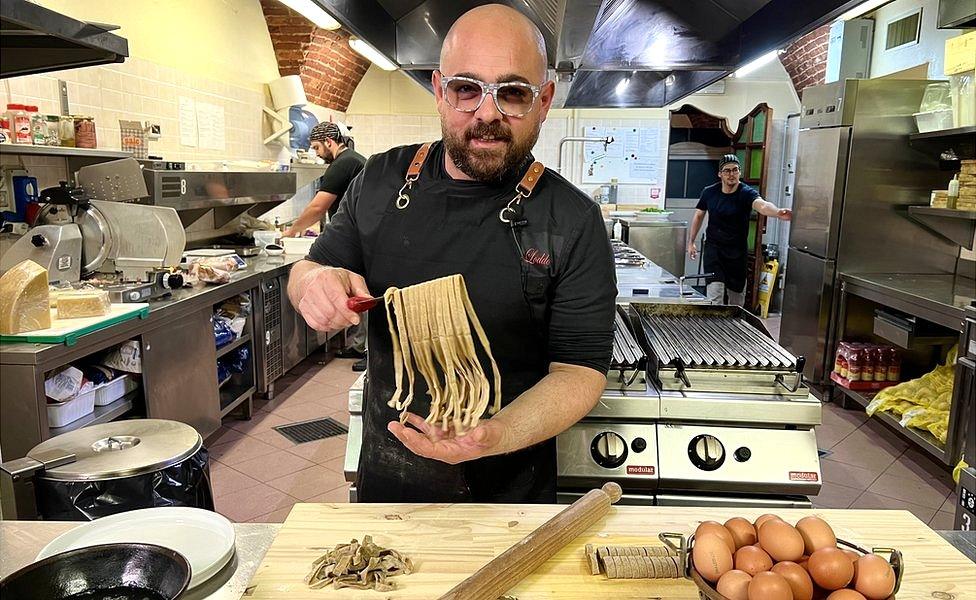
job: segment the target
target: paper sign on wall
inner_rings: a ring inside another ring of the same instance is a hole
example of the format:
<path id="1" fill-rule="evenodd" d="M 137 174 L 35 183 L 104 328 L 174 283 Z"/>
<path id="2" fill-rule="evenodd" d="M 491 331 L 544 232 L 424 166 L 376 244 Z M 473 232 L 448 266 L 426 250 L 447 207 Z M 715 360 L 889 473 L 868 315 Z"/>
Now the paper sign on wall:
<path id="1" fill-rule="evenodd" d="M 180 142 L 182 146 L 196 147 L 198 142 L 197 121 L 197 115 L 194 99 L 180 96 L 178 100 Z"/>
<path id="2" fill-rule="evenodd" d="M 197 125 L 199 140 L 199 144 L 202 149 L 225 150 L 225 127 L 224 110 L 222 106 L 200 102 L 197 105 Z"/>
<path id="3" fill-rule="evenodd" d="M 583 133 L 588 137 L 601 137 L 612 136 L 615 141 L 604 148 L 603 143 L 586 143 L 584 147 L 583 183 L 606 183 L 615 178 L 621 183 L 659 184 L 662 179 L 661 167 L 667 157 L 667 150 L 663 143 L 660 127 L 592 127 L 585 127 Z"/>

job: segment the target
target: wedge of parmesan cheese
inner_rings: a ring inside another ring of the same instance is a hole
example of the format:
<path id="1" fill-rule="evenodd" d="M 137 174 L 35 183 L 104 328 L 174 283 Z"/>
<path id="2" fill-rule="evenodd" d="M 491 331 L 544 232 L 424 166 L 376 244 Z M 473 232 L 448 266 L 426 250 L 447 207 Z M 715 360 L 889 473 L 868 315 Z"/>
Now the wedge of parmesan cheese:
<path id="1" fill-rule="evenodd" d="M 0 334 L 15 334 L 49 328 L 51 324 L 51 315 L 49 306 L 48 271 L 31 260 L 25 260 L 15 266 L 0 277 Z"/>
<path id="2" fill-rule="evenodd" d="M 111 302 L 107 291 L 95 289 L 80 290 L 61 292 L 57 294 L 57 319 L 67 319 L 107 315 L 111 310 Z"/>

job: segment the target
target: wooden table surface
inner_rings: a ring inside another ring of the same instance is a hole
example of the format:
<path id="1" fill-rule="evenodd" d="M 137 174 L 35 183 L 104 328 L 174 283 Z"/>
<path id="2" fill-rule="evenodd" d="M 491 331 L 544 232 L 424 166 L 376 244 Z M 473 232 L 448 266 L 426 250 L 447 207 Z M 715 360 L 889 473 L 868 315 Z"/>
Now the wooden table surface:
<path id="1" fill-rule="evenodd" d="M 248 600 L 324 599 L 331 598 L 434 600 L 565 507 L 549 505 L 468 505 L 296 504 L 250 584 Z M 613 506 L 609 515 L 566 547 L 508 593 L 519 600 L 666 599 L 698 599 L 697 588 L 688 580 L 608 580 L 604 575 L 590 576 L 583 554 L 584 545 L 659 545 L 658 532 L 691 533 L 702 519 L 723 522 L 734 515 L 753 520 L 765 511 L 753 509 Z M 902 550 L 906 569 L 898 599 L 976 600 L 976 565 L 907 511 L 857 510 L 777 510 L 776 514 L 790 522 L 815 513 L 830 522 L 838 537 L 864 547 L 891 547 Z M 313 560 L 337 544 L 362 538 L 365 533 L 373 536 L 375 543 L 398 550 L 413 559 L 417 571 L 412 575 L 395 577 L 399 589 L 383 594 L 353 590 L 308 590 L 303 581 Z"/>

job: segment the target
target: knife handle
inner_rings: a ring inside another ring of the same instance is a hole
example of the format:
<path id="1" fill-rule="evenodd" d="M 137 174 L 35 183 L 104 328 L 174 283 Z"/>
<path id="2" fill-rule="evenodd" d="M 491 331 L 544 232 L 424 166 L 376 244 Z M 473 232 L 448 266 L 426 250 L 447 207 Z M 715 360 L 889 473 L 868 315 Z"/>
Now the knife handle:
<path id="1" fill-rule="evenodd" d="M 363 313 L 375 307 L 381 299 L 373 297 L 355 296 L 347 299 L 347 308 L 357 313 Z"/>

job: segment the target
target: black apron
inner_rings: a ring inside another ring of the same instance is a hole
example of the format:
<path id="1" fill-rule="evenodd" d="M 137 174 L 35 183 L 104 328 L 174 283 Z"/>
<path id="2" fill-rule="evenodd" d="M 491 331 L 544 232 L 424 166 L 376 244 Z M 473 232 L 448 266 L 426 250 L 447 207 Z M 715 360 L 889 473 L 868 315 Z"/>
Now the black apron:
<path id="1" fill-rule="evenodd" d="M 482 194 L 486 186 L 476 187 L 479 193 L 467 194 L 456 181 L 433 178 L 427 167 L 410 192 L 410 205 L 401 211 L 394 204 L 397 186 L 375 185 L 373 194 L 364 190 L 359 202 L 386 202 L 387 208 L 375 234 L 374 252 L 366 264 L 367 286 L 377 296 L 391 286 L 402 287 L 457 273 L 462 274 L 476 310 L 492 344 L 492 350 L 502 374 L 503 405 L 537 383 L 548 372 L 543 327 L 533 325 L 522 282 L 529 279 L 537 302 L 543 302 L 548 289 L 545 279 L 523 265 L 510 228 L 498 219 L 498 212 L 514 197 L 514 185 L 498 186 L 491 198 Z M 385 404 L 394 393 L 393 359 L 385 309 L 382 304 L 370 312 L 368 379 L 364 404 L 363 441 L 360 455 L 358 495 L 362 502 L 555 502 L 555 440 L 550 440 L 514 453 L 451 465 L 415 455 L 387 430 L 388 422 L 398 419 L 398 412 Z M 410 411 L 425 417 L 430 411 L 423 377 L 419 377 Z M 526 200 L 527 215 L 532 214 L 532 198 Z M 543 226 L 547 219 L 539 215 L 536 226 Z M 437 152 L 427 161 L 440 160 Z"/>
<path id="2" fill-rule="evenodd" d="M 725 284 L 727 290 L 738 293 L 745 289 L 747 270 L 747 253 L 746 248 L 710 243 L 706 240 L 703 252 L 703 268 L 705 273 L 713 273 L 712 277 L 707 278 L 706 283 L 720 282 Z"/>

